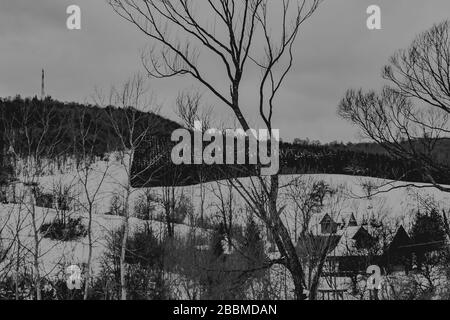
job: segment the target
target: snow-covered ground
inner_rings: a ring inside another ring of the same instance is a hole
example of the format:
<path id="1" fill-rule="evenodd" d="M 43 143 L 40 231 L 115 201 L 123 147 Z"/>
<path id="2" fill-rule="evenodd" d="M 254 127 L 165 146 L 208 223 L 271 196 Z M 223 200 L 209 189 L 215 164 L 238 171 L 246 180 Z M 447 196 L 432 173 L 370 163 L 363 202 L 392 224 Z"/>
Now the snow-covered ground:
<path id="1" fill-rule="evenodd" d="M 371 184 L 379 186 L 386 185 L 380 189 L 385 191 L 390 188 L 408 184 L 403 182 L 393 182 L 375 178 L 342 175 L 317 174 L 313 175 L 285 175 L 280 178 L 280 186 L 286 185 L 292 180 L 300 177 L 311 180 L 323 180 L 331 186 L 341 188 L 341 193 L 338 198 L 325 205 L 323 213 L 330 213 L 336 221 L 349 214 L 354 213 L 358 221 L 371 215 L 384 216 L 393 221 L 398 221 L 407 226 L 418 209 L 422 209 L 423 200 L 433 200 L 439 205 L 443 207 L 449 202 L 450 195 L 439 191 L 433 188 L 400 188 L 384 193 L 380 193 L 367 199 L 363 185 Z M 123 221 L 123 217 L 108 215 L 113 194 L 122 192 L 127 179 L 126 169 L 112 155 L 110 161 L 99 161 L 94 165 L 92 173 L 89 177 L 88 188 L 90 195 L 99 189 L 97 199 L 95 203 L 95 213 L 93 218 L 94 252 L 94 270 L 98 268 L 101 255 L 105 248 L 106 238 L 109 232 L 119 227 Z M 57 263 L 68 264 L 80 264 L 87 261 L 88 249 L 88 240 L 85 238 L 78 241 L 68 242 L 57 242 L 43 238 L 41 244 L 43 274 L 51 273 Z M 176 188 L 177 194 L 183 193 L 191 198 L 197 216 L 200 212 L 201 187 L 205 190 L 204 212 L 205 216 L 212 217 L 217 215 L 218 187 L 226 197 L 229 190 L 226 181 L 220 181 L 194 186 Z M 79 195 L 83 203 L 84 191 L 79 179 L 83 177 L 73 169 L 63 174 L 61 173 L 39 177 L 38 182 L 44 189 L 49 191 L 59 184 L 71 187 L 71 191 Z M 7 224 L 12 228 L 4 228 L 1 236 L 6 239 L 9 231 L 11 235 L 20 209 L 18 205 L 0 205 L 0 226 Z M 286 206 L 283 212 L 285 222 L 289 230 L 293 232 L 294 220 L 292 212 L 293 202 L 284 196 L 283 187 L 280 191 L 280 206 Z M 243 224 L 246 220 L 245 205 L 238 192 L 233 190 L 234 208 L 235 215 L 234 222 Z M 19 235 L 23 244 L 32 248 L 32 231 L 31 216 L 28 216 Z M 50 209 L 38 208 L 36 214 L 39 224 L 43 221 L 52 221 L 55 217 L 57 211 Z M 188 224 L 188 217 L 184 224 L 176 225 L 175 231 L 180 237 L 193 230 Z M 145 190 L 133 189 L 131 195 L 130 203 L 133 204 L 137 198 Z M 162 222 L 152 221 L 153 230 L 162 232 L 165 227 Z M 88 218 L 87 214 L 81 205 L 72 215 Z M 131 221 L 133 228 L 145 222 L 133 217 Z M 251 186 L 251 178 L 243 178 L 241 183 L 247 187 Z M 152 188 L 153 192 L 158 195 L 162 194 L 163 188 Z M 313 222 L 315 226 L 321 217 L 319 213 Z M 208 230 L 196 230 L 207 234 Z M 104 181 L 100 183 L 106 171 Z M 19 184 L 18 189 L 25 188 Z M 163 209 L 157 206 L 156 211 Z"/>
<path id="2" fill-rule="evenodd" d="M 351 213 L 355 214 L 358 221 L 371 214 L 384 215 L 408 224 L 411 217 L 417 210 L 423 209 L 423 201 L 435 201 L 437 205 L 444 207 L 450 201 L 450 195 L 433 188 L 416 188 L 412 187 L 398 188 L 399 186 L 411 184 L 406 182 L 398 182 L 375 178 L 357 176 L 322 174 L 314 174 L 310 175 L 283 175 L 280 179 L 280 186 L 285 186 L 294 179 L 302 178 L 306 181 L 316 181 L 323 180 L 331 186 L 342 188 L 341 196 L 324 208 L 337 220 Z M 128 178 L 124 166 L 112 156 L 110 161 L 100 161 L 95 164 L 88 180 L 88 190 L 91 195 L 100 186 L 94 210 L 100 214 L 109 213 L 111 201 L 114 193 L 121 194 Z M 218 193 L 228 197 L 228 181 L 207 182 L 203 186 L 199 185 L 175 188 L 177 194 L 183 193 L 191 198 L 196 212 L 200 213 L 201 189 L 205 190 L 204 211 L 207 216 L 213 216 L 217 211 Z M 79 181 L 82 177 L 73 169 L 67 173 L 40 177 L 39 184 L 49 191 L 59 184 L 70 186 L 72 190 L 83 198 L 83 188 Z M 282 196 L 289 188 L 282 187 L 280 191 L 280 206 L 286 205 L 285 214 L 287 221 L 287 226 L 291 224 L 290 214 L 293 202 Z M 241 197 L 237 191 L 233 189 L 232 193 L 235 204 L 236 210 L 242 210 L 245 205 Z M 364 185 L 382 186 L 374 192 L 379 192 L 368 200 Z M 131 206 L 144 190 L 140 189 L 133 189 L 130 200 Z M 251 180 L 257 182 L 255 178 L 243 178 L 239 180 L 248 188 L 252 185 Z M 162 196 L 163 188 L 151 188 L 156 195 Z M 245 221 L 244 215 L 236 214 L 236 223 Z M 106 176 L 100 185 L 101 179 L 106 171 Z M 422 183 L 417 183 L 416 186 L 427 186 Z M 391 188 L 397 188 L 387 192 Z"/>

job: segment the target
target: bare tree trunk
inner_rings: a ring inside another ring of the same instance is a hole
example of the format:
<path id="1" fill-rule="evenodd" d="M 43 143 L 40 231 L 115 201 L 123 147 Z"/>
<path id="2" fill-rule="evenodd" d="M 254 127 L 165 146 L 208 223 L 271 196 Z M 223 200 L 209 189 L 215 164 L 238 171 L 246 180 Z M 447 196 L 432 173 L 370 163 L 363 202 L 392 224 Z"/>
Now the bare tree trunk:
<path id="1" fill-rule="evenodd" d="M 38 233 L 39 231 L 37 227 L 36 220 L 36 212 L 34 203 L 31 204 L 32 216 L 33 238 L 34 239 L 33 262 L 34 279 L 36 296 L 37 301 L 42 299 L 41 290 L 41 283 L 39 265 L 39 254 L 40 256 L 39 247 L 39 237 Z"/>
<path id="2" fill-rule="evenodd" d="M 321 254 L 319 264 L 318 264 L 316 272 L 313 277 L 312 281 L 309 288 L 309 300 L 316 300 L 317 298 L 317 291 L 319 287 L 320 283 L 320 279 L 326 259 L 328 252 L 328 250 L 324 250 Z"/>
<path id="3" fill-rule="evenodd" d="M 163 197 L 162 202 L 164 209 L 165 218 L 167 231 L 167 235 L 170 239 L 174 237 L 174 224 L 176 203 L 175 196 L 175 188 L 173 187 L 163 187 Z"/>
<path id="4" fill-rule="evenodd" d="M 318 7 L 320 0 L 304 1 L 283 1 L 282 9 L 277 16 L 266 1 L 208 1 L 205 5 L 212 9 L 213 20 L 219 18 L 224 22 L 230 42 L 224 43 L 208 30 L 208 26 L 203 26 L 204 18 L 197 15 L 191 2 L 174 2 L 148 0 L 143 3 L 121 0 L 107 0 L 114 11 L 129 22 L 133 23 L 160 47 L 154 48 L 144 60 L 144 65 L 149 75 L 159 78 L 183 75 L 190 75 L 210 91 L 217 98 L 230 107 L 245 132 L 250 128 L 240 108 L 239 91 L 246 64 L 250 60 L 256 63 L 263 75 L 255 92 L 258 98 L 257 109 L 267 129 L 271 132 L 274 100 L 293 63 L 293 45 L 299 32 L 300 25 L 310 17 Z M 252 195 L 248 193 L 243 195 L 244 199 L 256 206 L 255 211 L 259 211 L 263 220 L 274 237 L 280 253 L 285 261 L 285 265 L 291 273 L 294 280 L 296 298 L 303 299 L 304 277 L 303 270 L 291 238 L 279 215 L 277 206 L 278 188 L 278 175 L 271 178 L 271 190 L 268 196 L 270 209 L 267 217 L 265 206 L 260 200 L 250 199 Z M 200 49 L 193 45 L 193 39 L 197 39 L 203 44 L 202 49 L 216 56 L 228 74 L 228 84 L 222 88 L 217 86 L 205 76 L 197 63 Z M 272 33 L 272 19 L 279 22 L 281 33 L 276 36 Z M 251 51 L 262 54 L 262 60 L 255 57 L 248 59 Z M 171 25 L 181 32 L 173 38 L 170 33 Z M 229 97 L 220 92 L 229 92 Z M 254 39 L 264 39 L 258 42 Z"/>
<path id="5" fill-rule="evenodd" d="M 129 206 L 130 190 L 130 186 L 128 186 L 126 192 L 124 207 L 124 229 L 121 247 L 120 262 L 120 270 L 121 292 L 121 300 L 127 300 L 127 285 L 126 281 L 127 271 L 127 265 L 125 259 L 126 258 L 127 242 L 129 235 Z"/>
<path id="6" fill-rule="evenodd" d="M 204 212 L 205 194 L 205 189 L 203 181 L 203 176 L 202 176 L 200 184 L 200 222 L 203 227 L 204 223 Z"/>
<path id="7" fill-rule="evenodd" d="M 20 240 L 18 237 L 18 242 L 17 246 L 16 257 L 15 276 L 15 299 L 18 300 L 19 300 L 19 286 L 18 282 L 20 269 Z"/>
<path id="8" fill-rule="evenodd" d="M 304 274 L 297 252 L 290 235 L 283 223 L 280 217 L 280 213 L 277 208 L 277 204 L 279 185 L 279 179 L 278 175 L 271 176 L 271 182 L 269 200 L 270 219 L 273 223 L 272 229 L 274 238 L 280 253 L 286 258 L 286 265 L 285 265 L 290 272 L 294 283 L 294 293 L 297 300 L 301 300 L 305 299 L 304 292 L 305 285 Z"/>
<path id="9" fill-rule="evenodd" d="M 22 223 L 21 218 L 21 216 L 22 204 L 19 205 L 18 214 L 16 228 L 15 233 L 16 231 L 17 239 L 16 257 L 15 272 L 15 299 L 19 301 L 19 279 L 20 265 L 21 255 L 20 257 L 21 249 L 21 245 L 22 245 L 19 232 L 21 227 L 20 224 Z M 14 199 L 15 201 L 15 196 Z"/>
<path id="10" fill-rule="evenodd" d="M 278 234 L 278 241 L 276 240 L 277 245 L 280 252 L 286 252 L 286 267 L 290 272 L 293 279 L 294 285 L 294 293 L 297 300 L 305 300 L 304 291 L 305 285 L 303 268 L 302 267 L 295 248 L 288 232 L 282 223 L 280 218 L 278 216 L 277 220 L 279 220 L 276 227 L 274 227 L 275 234 L 274 235 L 276 238 Z"/>
<path id="11" fill-rule="evenodd" d="M 137 74 L 126 82 L 120 90 L 113 88 L 110 95 L 108 105 L 114 105 L 122 110 L 120 114 L 111 109 L 106 112 L 108 116 L 114 132 L 120 143 L 121 165 L 126 173 L 126 180 L 120 185 L 125 195 L 123 215 L 124 213 L 123 237 L 121 243 L 119 263 L 120 265 L 120 274 L 121 300 L 127 300 L 127 268 L 126 259 L 127 243 L 130 232 L 129 219 L 131 214 L 130 209 L 130 199 L 133 191 L 132 186 L 132 182 L 140 173 L 136 173 L 132 172 L 132 167 L 136 150 L 137 150 L 147 143 L 151 134 L 151 130 L 157 124 L 151 119 L 146 111 L 150 102 L 146 97 L 145 81 L 142 75 Z M 99 96 L 100 103 L 106 107 L 104 98 Z M 155 163 L 152 161 L 149 165 L 149 167 Z M 155 162 L 160 159 L 154 159 Z"/>
<path id="12" fill-rule="evenodd" d="M 86 270 L 85 282 L 84 295 L 83 299 L 86 300 L 88 299 L 89 291 L 89 287 L 91 278 L 92 258 L 93 243 L 92 238 L 92 213 L 93 207 L 91 203 L 89 206 L 89 210 L 88 215 L 89 213 L 88 230 L 88 247 L 89 245 L 88 251 L 87 272 Z"/>

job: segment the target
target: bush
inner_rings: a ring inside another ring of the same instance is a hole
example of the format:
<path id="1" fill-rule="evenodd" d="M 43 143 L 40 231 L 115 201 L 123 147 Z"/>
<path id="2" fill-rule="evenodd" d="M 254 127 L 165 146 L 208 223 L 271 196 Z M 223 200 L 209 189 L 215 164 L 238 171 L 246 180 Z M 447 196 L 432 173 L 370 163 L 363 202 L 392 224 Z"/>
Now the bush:
<path id="1" fill-rule="evenodd" d="M 152 220 L 159 221 L 165 223 L 169 222 L 171 224 L 183 224 L 187 216 L 190 217 L 194 217 L 194 207 L 190 198 L 184 194 L 182 192 L 178 200 L 171 199 L 164 204 L 164 211 L 155 216 Z"/>
<path id="2" fill-rule="evenodd" d="M 35 196 L 36 206 L 39 207 L 48 208 L 52 209 L 54 207 L 53 202 L 54 204 L 54 198 L 53 194 L 48 193 L 44 193 L 39 190 L 35 192 Z"/>
<path id="3" fill-rule="evenodd" d="M 56 194 L 56 200 L 58 209 L 64 211 L 69 211 L 71 208 L 71 202 L 70 193 L 70 189 L 66 187 L 62 190 L 59 190 Z"/>
<path id="4" fill-rule="evenodd" d="M 217 224 L 217 222 L 215 218 L 209 217 L 203 217 L 203 219 L 202 219 L 199 217 L 193 217 L 193 219 L 191 219 L 190 224 L 193 227 L 197 227 L 203 229 L 213 230 L 216 228 Z"/>
<path id="5" fill-rule="evenodd" d="M 46 223 L 41 226 L 40 231 L 44 237 L 52 240 L 67 241 L 72 241 L 87 236 L 87 230 L 83 223 L 81 217 L 75 218 L 71 218 L 69 217 L 66 222 L 61 219 L 57 219 L 50 223 Z"/>
<path id="6" fill-rule="evenodd" d="M 168 298 L 168 292 L 167 287 L 164 281 L 164 246 L 154 235 L 148 224 L 131 235 L 128 240 L 125 260 L 127 264 L 127 275 L 126 275 L 128 299 L 132 300 L 153 299 L 164 299 Z M 120 257 L 122 237 L 124 233 L 123 228 L 113 232 L 108 240 L 107 249 L 102 258 L 102 266 L 99 275 L 96 279 L 91 290 L 91 299 L 120 299 Z"/>
<path id="7" fill-rule="evenodd" d="M 174 216 L 174 222 L 179 224 L 183 223 L 187 215 L 190 217 L 194 215 L 194 207 L 190 198 L 183 193 L 182 193 L 175 209 Z"/>
<path id="8" fill-rule="evenodd" d="M 26 274 L 19 274 L 17 281 L 17 298 L 20 300 L 29 300 L 34 299 L 35 292 L 34 287 L 33 280 L 31 276 Z M 16 300 L 16 280 L 12 275 L 4 276 L 0 284 L 0 300 Z"/>
<path id="9" fill-rule="evenodd" d="M 6 189 L 0 182 L 0 203 L 7 204 L 8 202 L 7 196 L 6 193 Z"/>
<path id="10" fill-rule="evenodd" d="M 444 250 L 446 242 L 446 228 L 445 223 L 437 210 L 433 208 L 430 212 L 424 213 L 419 212 L 417 213 L 411 229 L 411 238 L 417 246 L 414 251 L 417 265 L 421 269 L 423 265 L 432 266 L 436 266 L 441 263 L 442 263 L 445 256 L 445 252 Z"/>
<path id="11" fill-rule="evenodd" d="M 263 266 L 266 260 L 265 251 L 265 247 L 263 239 L 259 227 L 251 216 L 249 218 L 246 224 L 242 242 L 241 245 L 241 251 L 245 259 L 246 263 L 246 268 L 249 270 L 258 269 L 262 269 Z"/>
<path id="12" fill-rule="evenodd" d="M 137 218 L 143 220 L 148 221 L 154 219 L 153 214 L 155 210 L 156 204 L 158 200 L 156 196 L 152 193 L 148 191 L 140 195 L 137 200 L 135 206 L 135 214 Z"/>
<path id="13" fill-rule="evenodd" d="M 164 252 L 163 247 L 153 233 L 152 229 L 149 225 L 145 225 L 131 235 L 127 243 L 127 249 L 125 259 L 127 263 L 132 264 L 138 264 L 144 267 L 158 268 L 162 268 L 163 254 Z"/>
<path id="14" fill-rule="evenodd" d="M 14 167 L 11 165 L 2 165 L 0 162 L 0 185 L 6 185 L 11 182 L 12 179 L 13 181 L 14 171 Z"/>
<path id="15" fill-rule="evenodd" d="M 117 194 L 114 194 L 112 198 L 111 197 L 110 210 L 109 214 L 111 215 L 124 216 L 124 206 L 122 198 Z"/>

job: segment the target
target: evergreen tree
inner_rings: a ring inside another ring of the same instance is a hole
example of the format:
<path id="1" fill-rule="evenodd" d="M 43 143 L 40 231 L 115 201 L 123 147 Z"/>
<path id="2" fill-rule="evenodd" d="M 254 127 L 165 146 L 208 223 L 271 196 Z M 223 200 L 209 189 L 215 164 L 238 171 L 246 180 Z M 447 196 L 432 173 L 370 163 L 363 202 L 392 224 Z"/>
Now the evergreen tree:
<path id="1" fill-rule="evenodd" d="M 212 255 L 213 259 L 215 259 L 222 258 L 225 252 L 223 247 L 223 243 L 225 240 L 225 229 L 222 223 L 220 223 L 215 229 L 212 235 L 210 246 L 210 248 Z"/>
<path id="2" fill-rule="evenodd" d="M 252 269 L 259 268 L 263 266 L 265 256 L 264 249 L 264 244 L 259 227 L 254 220 L 253 217 L 249 217 L 245 229 L 242 243 L 241 250 L 247 262 L 247 269 L 251 270 Z"/>
<path id="3" fill-rule="evenodd" d="M 411 229 L 411 237 L 415 245 L 414 249 L 419 266 L 425 264 L 436 264 L 440 259 L 440 255 L 430 254 L 428 252 L 440 250 L 444 245 L 446 241 L 446 237 L 444 221 L 436 209 L 432 209 L 430 212 L 426 213 L 417 212 L 415 220 Z"/>

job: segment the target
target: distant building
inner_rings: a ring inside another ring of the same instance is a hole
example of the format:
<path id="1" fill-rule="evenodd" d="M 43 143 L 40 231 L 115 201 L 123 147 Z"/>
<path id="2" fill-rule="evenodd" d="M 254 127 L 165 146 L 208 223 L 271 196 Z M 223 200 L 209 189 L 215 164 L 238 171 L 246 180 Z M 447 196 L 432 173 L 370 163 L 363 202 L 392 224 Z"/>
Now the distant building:
<path id="1" fill-rule="evenodd" d="M 365 273 L 366 269 L 373 261 L 378 259 L 378 257 L 372 257 L 370 250 L 373 246 L 375 241 L 368 231 L 365 226 L 359 225 L 353 213 L 348 217 L 343 219 L 339 224 L 332 218 L 330 214 L 326 213 L 319 222 L 320 227 L 320 231 L 313 235 L 309 235 L 304 238 L 298 238 L 298 244 L 299 250 L 306 247 L 311 248 L 318 253 L 322 252 L 327 249 L 327 272 L 338 275 L 343 275 L 358 272 Z"/>
<path id="2" fill-rule="evenodd" d="M 415 256 L 421 251 L 434 252 L 442 249 L 435 246 L 414 242 L 402 225 L 399 227 L 387 246 L 382 249 L 373 235 L 372 224 L 359 223 L 353 213 L 341 218 L 341 222 L 337 223 L 329 213 L 325 213 L 318 223 L 319 228 L 311 226 L 312 233 L 298 238 L 297 248 L 301 257 L 314 255 L 318 259 L 320 254 L 326 250 L 326 259 L 322 276 L 322 284 L 318 291 L 319 298 L 326 299 L 342 299 L 346 293 L 355 283 L 351 281 L 360 275 L 366 275 L 367 269 L 370 265 L 376 265 L 380 267 L 383 274 L 400 273 L 406 274 L 413 270 Z"/>
<path id="3" fill-rule="evenodd" d="M 403 227 L 404 226 L 400 226 L 391 242 L 384 252 L 381 260 L 384 267 L 388 272 L 397 272 L 401 271 L 407 273 L 412 269 L 413 251 L 414 248 L 412 239 L 409 236 Z"/>
<path id="4" fill-rule="evenodd" d="M 376 240 L 371 233 L 371 226 L 366 224 L 359 223 L 353 213 L 341 219 L 339 223 L 334 220 L 329 213 L 325 213 L 319 223 L 320 228 L 315 232 L 314 236 L 309 235 L 307 239 L 298 238 L 298 247 L 305 246 L 314 248 L 319 252 L 322 248 L 327 248 L 327 265 L 331 266 L 328 271 L 341 275 L 355 273 L 359 273 L 364 274 L 368 266 L 372 264 L 378 265 L 387 272 L 393 272 L 400 271 L 407 272 L 411 270 L 415 249 L 416 251 L 418 245 L 414 244 L 404 228 L 400 226 L 387 247 L 380 253 L 381 248 L 376 248 Z"/>
<path id="5" fill-rule="evenodd" d="M 336 233 L 338 229 L 338 225 L 331 217 L 328 213 L 324 215 L 324 216 L 320 222 L 321 233 L 324 235 L 327 234 L 332 234 Z"/>

